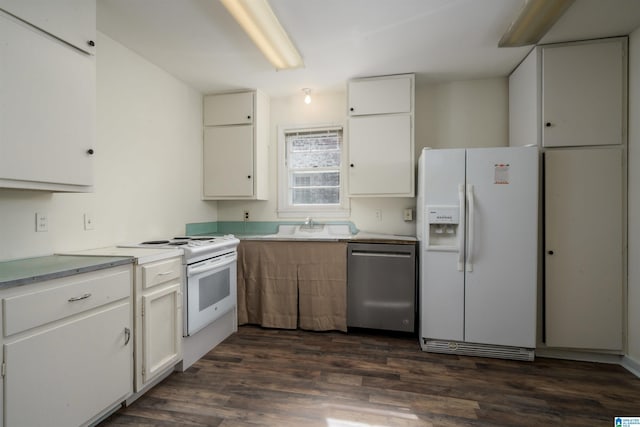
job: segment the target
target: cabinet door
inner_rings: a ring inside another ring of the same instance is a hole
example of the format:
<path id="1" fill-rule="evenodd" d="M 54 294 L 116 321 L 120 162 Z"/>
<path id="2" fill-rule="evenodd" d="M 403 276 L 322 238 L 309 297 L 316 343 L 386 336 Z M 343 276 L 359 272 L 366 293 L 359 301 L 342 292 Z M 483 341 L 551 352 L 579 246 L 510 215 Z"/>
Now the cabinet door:
<path id="1" fill-rule="evenodd" d="M 348 96 L 349 114 L 353 116 L 360 115 L 382 114 L 393 113 L 410 113 L 412 110 L 412 76 L 400 76 L 378 79 L 368 79 L 351 81 L 348 85 Z"/>
<path id="2" fill-rule="evenodd" d="M 204 129 L 204 148 L 203 152 L 204 162 L 204 197 L 220 198 L 227 197 L 252 197 L 254 192 L 253 126 L 236 126 L 210 127 Z"/>
<path id="3" fill-rule="evenodd" d="M 254 117 L 254 92 L 243 92 L 241 93 L 236 93 L 209 95 L 204 97 L 204 125 L 209 126 L 230 125 L 249 124 L 253 123 Z"/>
<path id="4" fill-rule="evenodd" d="M 142 297 L 143 311 L 143 329 L 142 334 L 144 358 L 143 357 L 142 378 L 143 385 L 170 366 L 178 362 L 182 356 L 182 307 L 180 287 L 180 281 L 173 285 L 147 294 Z"/>
<path id="5" fill-rule="evenodd" d="M 388 116 L 375 116 L 352 118 L 349 122 L 349 193 L 353 196 L 363 195 L 400 196 L 414 197 L 413 183 L 414 179 L 413 150 L 411 135 L 411 117 L 407 115 L 390 115 Z"/>
<path id="6" fill-rule="evenodd" d="M 625 41 L 619 39 L 572 45 L 545 47 L 542 52 L 543 84 L 543 146 L 548 147 L 575 146 L 614 145 L 623 143 L 623 130 L 625 126 L 625 103 L 626 77 Z"/>
<path id="7" fill-rule="evenodd" d="M 124 328 L 131 330 L 130 317 L 130 305 L 127 301 L 59 325 L 4 345 L 4 358 L 6 365 L 6 373 L 4 381 L 5 413 L 5 426 L 76 426 L 85 423 L 104 410 L 126 398 L 132 392 L 132 341 Z"/>
<path id="8" fill-rule="evenodd" d="M 545 152 L 545 289 L 546 341 L 547 346 L 607 350 L 622 350 L 623 274 L 623 214 L 622 210 L 623 184 L 622 154 L 620 148 L 601 149 L 557 150 Z"/>
<path id="9" fill-rule="evenodd" d="M 48 0 L 0 0 L 0 8 L 11 14 L 20 18 L 38 28 L 66 42 L 87 53 L 95 53 L 96 27 L 96 0 L 58 0 L 54 1 Z"/>
<path id="10" fill-rule="evenodd" d="M 26 183 L 23 188 L 47 188 L 44 184 L 84 186 L 92 186 L 92 158 L 87 150 L 92 149 L 95 136 L 95 66 L 94 57 L 80 53 L 67 45 L 53 40 L 1 13 L 0 15 L 0 94 L 0 185 L 18 187 L 8 180 Z"/>

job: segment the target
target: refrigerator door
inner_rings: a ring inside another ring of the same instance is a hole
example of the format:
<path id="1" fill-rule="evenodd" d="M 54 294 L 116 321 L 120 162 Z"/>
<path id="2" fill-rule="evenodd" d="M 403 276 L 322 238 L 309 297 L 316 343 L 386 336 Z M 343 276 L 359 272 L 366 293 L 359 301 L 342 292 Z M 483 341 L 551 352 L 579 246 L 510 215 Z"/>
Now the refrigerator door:
<path id="1" fill-rule="evenodd" d="M 537 260 L 538 190 L 538 150 L 534 147 L 469 149 L 466 154 L 467 172 L 466 177 L 468 216 L 465 292 L 465 341 L 477 343 L 534 348 L 536 343 Z"/>
<path id="2" fill-rule="evenodd" d="M 460 206 L 459 187 L 464 185 L 465 177 L 465 149 L 447 149 L 445 150 L 424 150 L 420 161 L 422 181 L 419 183 L 423 206 L 421 251 L 421 280 L 420 287 L 421 337 L 426 338 L 462 341 L 464 337 L 464 271 L 458 269 L 459 253 L 449 247 L 441 248 L 429 245 L 430 226 L 429 221 L 429 206 L 444 206 L 451 207 Z M 464 234 L 463 214 L 458 232 Z"/>

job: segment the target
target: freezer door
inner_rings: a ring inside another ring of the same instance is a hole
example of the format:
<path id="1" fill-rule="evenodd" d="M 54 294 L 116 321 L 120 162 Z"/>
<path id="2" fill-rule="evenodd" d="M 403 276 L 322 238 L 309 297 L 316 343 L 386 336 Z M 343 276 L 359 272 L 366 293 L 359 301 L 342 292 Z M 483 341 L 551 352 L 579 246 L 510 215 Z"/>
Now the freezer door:
<path id="1" fill-rule="evenodd" d="M 466 155 L 467 170 L 466 179 L 468 214 L 465 292 L 465 341 L 479 343 L 534 348 L 536 343 L 537 260 L 538 192 L 538 152 L 536 147 L 469 149 Z"/>
<path id="2" fill-rule="evenodd" d="M 451 250 L 430 249 L 423 239 L 421 244 L 420 316 L 420 332 L 422 338 L 462 341 L 464 337 L 464 272 L 458 269 L 459 253 Z M 428 211 L 427 206 L 455 206 L 460 204 L 458 188 L 464 185 L 465 177 L 465 149 L 447 149 L 445 150 L 424 150 L 420 165 L 424 170 L 419 173 L 423 180 L 419 183 L 421 201 L 424 205 L 422 223 L 422 237 L 428 240 L 429 230 Z"/>

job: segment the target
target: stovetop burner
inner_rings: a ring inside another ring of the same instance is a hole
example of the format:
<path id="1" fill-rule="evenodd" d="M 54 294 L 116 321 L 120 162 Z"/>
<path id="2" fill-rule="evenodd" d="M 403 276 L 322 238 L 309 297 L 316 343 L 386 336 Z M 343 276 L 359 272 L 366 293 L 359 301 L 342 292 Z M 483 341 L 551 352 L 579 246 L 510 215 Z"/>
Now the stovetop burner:
<path id="1" fill-rule="evenodd" d="M 165 240 L 153 240 L 121 246 L 125 247 L 164 248 L 180 249 L 183 250 L 185 263 L 189 264 L 227 253 L 230 251 L 235 251 L 239 241 L 235 236 L 229 234 L 222 236 L 195 236 L 191 237 L 185 236 L 180 236 Z"/>

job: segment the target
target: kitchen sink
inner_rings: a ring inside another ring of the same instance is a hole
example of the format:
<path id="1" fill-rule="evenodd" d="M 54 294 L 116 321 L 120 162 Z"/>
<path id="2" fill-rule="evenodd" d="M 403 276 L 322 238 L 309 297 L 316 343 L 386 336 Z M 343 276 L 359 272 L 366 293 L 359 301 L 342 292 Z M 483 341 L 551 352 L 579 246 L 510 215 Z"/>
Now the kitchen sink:
<path id="1" fill-rule="evenodd" d="M 315 224 L 311 225 L 279 225 L 277 233 L 263 236 L 261 237 L 268 238 L 293 239 L 312 239 L 325 240 L 348 239 L 352 237 L 351 231 L 349 225 L 345 224 Z"/>

